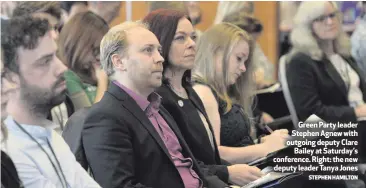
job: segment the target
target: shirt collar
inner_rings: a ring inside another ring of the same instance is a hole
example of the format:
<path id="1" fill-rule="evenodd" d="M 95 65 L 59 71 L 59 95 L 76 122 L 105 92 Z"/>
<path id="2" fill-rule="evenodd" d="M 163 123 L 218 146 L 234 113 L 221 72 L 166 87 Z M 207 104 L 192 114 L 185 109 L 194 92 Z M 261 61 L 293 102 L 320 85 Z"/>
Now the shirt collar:
<path id="1" fill-rule="evenodd" d="M 52 131 L 59 126 L 53 122 L 46 119 L 44 119 L 40 125 L 34 125 L 24 124 L 20 124 L 29 134 L 36 138 L 42 138 L 46 137 L 50 139 L 52 135 Z M 12 116 L 8 116 L 4 122 L 10 133 L 17 135 L 24 135 L 27 134 L 23 132 L 15 122 Z"/>
<path id="2" fill-rule="evenodd" d="M 158 109 L 160 105 L 161 101 L 161 96 L 155 92 L 151 93 L 148 97 L 147 99 L 133 91 L 122 84 L 115 80 L 115 81 L 112 82 L 115 84 L 123 90 L 134 99 L 141 109 L 144 111 L 150 106 L 151 106 L 156 109 L 156 108 Z"/>

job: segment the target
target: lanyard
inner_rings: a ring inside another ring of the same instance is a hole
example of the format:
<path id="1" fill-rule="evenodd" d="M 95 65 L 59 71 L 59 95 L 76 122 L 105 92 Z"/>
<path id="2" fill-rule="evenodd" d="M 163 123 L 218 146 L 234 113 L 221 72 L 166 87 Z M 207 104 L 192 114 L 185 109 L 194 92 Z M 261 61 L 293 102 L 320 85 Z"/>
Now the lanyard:
<path id="1" fill-rule="evenodd" d="M 49 147 L 55 159 L 60 170 L 60 172 L 58 171 L 56 166 L 52 160 L 50 156 L 36 139 L 21 126 L 18 122 L 14 120 L 15 124 L 25 133 L 35 142 L 42 151 L 46 154 L 54 169 L 61 183 L 62 183 L 62 187 L 66 188 L 68 183 L 67 182 L 65 176 L 63 172 L 60 164 L 50 143 L 49 143 L 48 139 L 46 139 L 48 147 Z M 61 177 L 62 174 L 62 179 Z"/>

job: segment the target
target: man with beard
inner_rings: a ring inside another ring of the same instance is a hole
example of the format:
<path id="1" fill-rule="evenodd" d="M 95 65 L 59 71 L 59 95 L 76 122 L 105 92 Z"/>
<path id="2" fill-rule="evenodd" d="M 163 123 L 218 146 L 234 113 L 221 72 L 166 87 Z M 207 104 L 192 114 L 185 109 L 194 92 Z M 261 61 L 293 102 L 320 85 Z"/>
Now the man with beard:
<path id="1" fill-rule="evenodd" d="M 100 187 L 85 171 L 76 160 L 74 156 L 65 142 L 53 129 L 56 125 L 46 119 L 51 108 L 62 103 L 65 99 L 66 87 L 63 75 L 67 68 L 56 56 L 57 47 L 55 42 L 52 37 L 51 28 L 47 20 L 43 20 L 29 16 L 15 17 L 10 20 L 8 26 L 1 32 L 1 41 L 2 45 L 5 69 L 8 70 L 8 76 L 15 86 L 15 88 L 8 103 L 7 111 L 9 115 L 5 121 L 6 126 L 8 130 L 8 136 L 6 152 L 13 161 L 24 187 L 31 188 L 72 187 L 85 187 L 89 188 L 96 187 Z"/>

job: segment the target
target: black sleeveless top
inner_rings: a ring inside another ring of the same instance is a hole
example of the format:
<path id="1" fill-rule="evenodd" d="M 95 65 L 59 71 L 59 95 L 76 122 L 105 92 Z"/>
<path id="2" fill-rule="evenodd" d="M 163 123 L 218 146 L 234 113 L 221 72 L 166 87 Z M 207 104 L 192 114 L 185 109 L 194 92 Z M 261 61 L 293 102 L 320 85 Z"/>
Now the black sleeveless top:
<path id="1" fill-rule="evenodd" d="M 205 85 L 211 88 L 211 90 L 215 97 L 218 103 L 221 122 L 221 128 L 220 141 L 222 146 L 235 147 L 243 147 L 255 144 L 250 135 L 250 121 L 248 117 L 244 113 L 241 106 L 237 104 L 233 104 L 231 110 L 225 113 L 226 106 L 226 102 L 220 98 L 214 89 L 210 86 L 204 83 L 196 82 L 199 84 Z"/>

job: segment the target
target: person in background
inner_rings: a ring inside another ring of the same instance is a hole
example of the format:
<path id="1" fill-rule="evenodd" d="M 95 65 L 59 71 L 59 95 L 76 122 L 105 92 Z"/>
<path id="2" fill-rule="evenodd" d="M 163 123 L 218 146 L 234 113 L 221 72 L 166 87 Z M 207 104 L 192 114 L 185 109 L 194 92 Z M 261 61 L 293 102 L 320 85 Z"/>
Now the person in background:
<path id="1" fill-rule="evenodd" d="M 360 69 L 351 57 L 351 50 L 350 41 L 346 33 L 342 30 L 341 23 L 341 15 L 335 3 L 326 1 L 316 2 L 302 2 L 295 17 L 295 26 L 292 31 L 291 36 L 291 40 L 294 48 L 290 53 L 288 58 L 287 73 L 288 84 L 291 95 L 299 120 L 303 121 L 313 114 L 327 122 L 340 123 L 358 122 L 357 130 L 359 135 L 360 160 L 364 162 L 366 158 L 365 143 L 365 139 L 366 127 L 365 123 L 366 115 L 366 87 L 365 74 L 362 74 Z"/>
<path id="2" fill-rule="evenodd" d="M 215 19 L 213 24 L 217 24 L 223 22 L 224 17 L 231 14 L 235 13 L 244 12 L 250 15 L 252 15 L 254 12 L 254 3 L 250 1 L 235 1 L 237 2 L 229 1 L 220 1 L 218 5 L 218 6 Z"/>
<path id="3" fill-rule="evenodd" d="M 97 102 L 101 99 L 108 86 L 108 77 L 102 69 L 100 61 L 100 42 L 103 36 L 108 32 L 109 28 L 108 24 L 99 16 L 90 11 L 86 11 L 78 14 L 72 17 L 64 26 L 60 34 L 59 47 L 59 54 L 60 58 L 69 69 L 69 70 L 65 72 L 65 76 L 68 94 L 74 106 L 75 111 L 85 107 L 88 107 Z"/>
<path id="4" fill-rule="evenodd" d="M 351 50 L 353 58 L 355 59 L 358 64 L 359 68 L 360 68 L 364 75 L 366 75 L 366 1 L 363 1 L 362 4 L 363 9 L 363 13 L 360 17 L 358 23 L 354 32 L 353 33 L 351 38 L 352 50 Z"/>
<path id="5" fill-rule="evenodd" d="M 191 21 L 191 22 L 194 27 L 201 22 L 202 18 L 202 11 L 199 5 L 199 2 L 195 1 L 184 1 L 186 10 L 188 16 Z"/>
<path id="6" fill-rule="evenodd" d="M 183 1 L 152 1 L 148 2 L 148 12 L 151 12 L 160 9 L 166 9 L 179 11 L 187 13 L 186 12 L 186 10 L 185 5 Z"/>
<path id="7" fill-rule="evenodd" d="M 162 85 L 163 58 L 160 54 L 162 47 L 154 34 L 148 30 L 148 26 L 139 22 L 125 22 L 110 29 L 108 33 L 103 37 L 101 44 L 101 61 L 103 68 L 114 80 L 101 100 L 90 108 L 83 127 L 82 138 L 87 160 L 95 179 L 103 187 L 156 187 L 197 188 L 205 186 L 212 187 L 226 187 L 227 185 L 215 176 L 202 173 L 200 167 L 186 143 L 174 120 L 167 111 L 160 105 L 161 97 L 153 91 Z M 208 173 L 207 169 L 202 171 Z"/>
<path id="8" fill-rule="evenodd" d="M 57 40 L 59 35 L 60 28 L 63 24 L 62 15 L 62 11 L 60 3 L 55 1 L 24 1 L 18 3 L 13 12 L 13 17 L 29 15 L 40 18 L 44 18 L 48 20 L 52 29 L 52 34 L 54 39 Z"/>
<path id="9" fill-rule="evenodd" d="M 121 7 L 121 1 L 89 1 L 89 10 L 93 12 L 101 17 L 109 24 L 117 17 L 119 16 Z"/>
<path id="10" fill-rule="evenodd" d="M 13 1 L 1 1 L 0 6 L 1 6 L 1 10 L 0 15 L 2 19 L 8 19 L 12 17 L 12 15 L 13 11 L 16 6 L 17 2 Z"/>
<path id="11" fill-rule="evenodd" d="M 160 9 L 176 10 L 184 13 L 187 14 L 193 26 L 195 26 L 201 22 L 202 16 L 201 8 L 199 6 L 199 2 L 193 1 L 173 1 L 169 2 L 165 1 L 150 1 L 152 2 L 148 2 L 149 12 L 151 12 Z M 202 32 L 199 30 L 195 28 L 196 33 L 198 38 Z"/>
<path id="12" fill-rule="evenodd" d="M 294 26 L 293 19 L 295 16 L 301 1 L 281 1 L 280 3 L 279 1 L 280 9 L 280 24 L 279 28 L 281 32 L 290 32 Z"/>
<path id="13" fill-rule="evenodd" d="M 280 37 L 279 35 L 280 49 L 280 57 L 288 53 L 292 47 L 291 43 L 289 39 L 289 36 L 294 25 L 293 20 L 297 11 L 298 7 L 301 2 L 302 1 L 280 1 L 279 4 L 280 10 L 279 15 L 280 19 L 279 23 L 279 29 Z"/>
<path id="14" fill-rule="evenodd" d="M 0 121 L 1 129 L 0 141 L 1 143 L 1 187 L 8 188 L 21 188 L 22 184 L 20 180 L 15 166 L 13 162 L 6 152 L 7 148 L 7 130 L 4 121 L 8 114 L 7 111 L 7 104 L 14 88 L 11 82 L 9 82 L 10 79 L 4 67 L 3 58 L 4 58 L 3 53 L 2 47 L 0 48 L 1 58 L 0 62 L 1 74 L 1 123 Z M 5 19 L 1 19 L 1 27 L 4 31 L 9 21 L 9 20 Z"/>
<path id="15" fill-rule="evenodd" d="M 202 12 L 200 7 L 199 6 L 199 2 L 195 1 L 173 1 L 169 2 L 165 1 L 150 1 L 149 3 L 148 1 L 149 12 L 151 12 L 160 9 L 166 9 L 179 11 L 184 13 L 187 14 L 193 26 L 194 26 L 200 23 L 202 18 Z"/>
<path id="16" fill-rule="evenodd" d="M 64 24 L 72 17 L 77 14 L 79 13 L 88 11 L 89 7 L 88 6 L 88 1 L 62 1 L 61 4 L 61 8 L 62 8 Z"/>
<path id="17" fill-rule="evenodd" d="M 8 101 L 7 111 L 9 115 L 4 122 L 8 130 L 7 153 L 13 161 L 24 187 L 31 188 L 72 187 L 98 188 L 100 187 L 87 173 L 76 160 L 70 149 L 61 136 L 54 131 L 55 124 L 46 119 L 49 111 L 55 106 L 60 104 L 65 100 L 66 88 L 64 73 L 68 68 L 56 57 L 57 46 L 52 34 L 51 26 L 46 19 L 34 18 L 28 14 L 21 17 L 12 17 L 9 22 L 8 26 L 2 31 L 1 38 L 4 66 L 12 82 L 16 85 L 13 92 L 12 98 Z"/>
<path id="18" fill-rule="evenodd" d="M 255 87 L 252 81 L 252 74 L 253 68 L 251 59 L 254 47 L 253 42 L 250 37 L 245 31 L 234 25 L 229 23 L 221 23 L 213 26 L 204 32 L 197 45 L 197 50 L 192 78 L 195 83 L 193 88 L 201 99 L 213 128 L 220 154 L 223 159 L 233 164 L 246 163 L 265 156 L 269 153 L 275 151 L 284 147 L 284 141 L 288 138 L 287 130 L 279 130 L 275 131 L 271 134 L 260 139 L 258 144 L 255 144 L 252 138 L 254 134 L 251 120 L 250 119 L 252 113 L 251 108 L 253 92 Z"/>
<path id="19" fill-rule="evenodd" d="M 193 68 L 195 55 L 195 42 L 197 37 L 192 24 L 184 13 L 175 10 L 159 9 L 148 14 L 142 21 L 150 25 L 150 29 L 157 37 L 162 47 L 162 55 L 165 60 L 163 64 L 163 86 L 157 89 L 157 93 L 162 97 L 162 105 L 166 108 L 176 121 L 182 134 L 196 159 L 209 166 L 210 171 L 219 177 L 222 181 L 233 184 L 242 186 L 261 177 L 260 169 L 243 164 L 230 166 L 222 165 L 211 124 L 204 109 L 202 102 L 194 91 L 190 82 L 191 76 L 191 69 Z"/>

